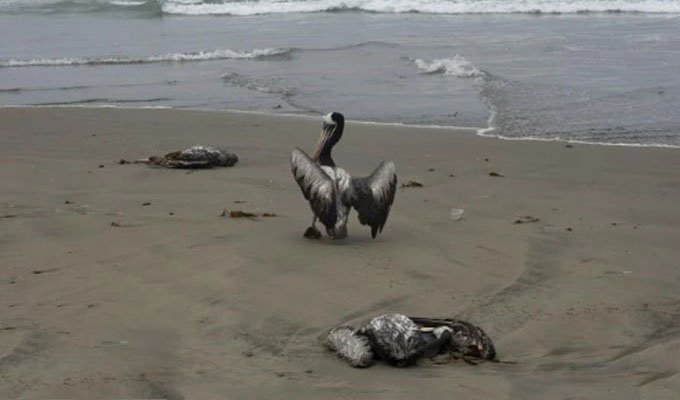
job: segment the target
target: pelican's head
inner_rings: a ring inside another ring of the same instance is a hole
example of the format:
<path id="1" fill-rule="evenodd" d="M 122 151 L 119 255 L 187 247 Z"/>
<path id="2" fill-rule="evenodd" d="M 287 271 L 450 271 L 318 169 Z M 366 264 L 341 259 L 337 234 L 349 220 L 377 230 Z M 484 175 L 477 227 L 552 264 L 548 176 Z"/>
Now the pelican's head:
<path id="1" fill-rule="evenodd" d="M 314 160 L 318 160 L 323 152 L 330 153 L 330 149 L 339 141 L 342 136 L 344 127 L 344 116 L 337 112 L 331 112 L 323 117 L 323 125 L 322 130 L 315 147 L 313 157 Z"/>

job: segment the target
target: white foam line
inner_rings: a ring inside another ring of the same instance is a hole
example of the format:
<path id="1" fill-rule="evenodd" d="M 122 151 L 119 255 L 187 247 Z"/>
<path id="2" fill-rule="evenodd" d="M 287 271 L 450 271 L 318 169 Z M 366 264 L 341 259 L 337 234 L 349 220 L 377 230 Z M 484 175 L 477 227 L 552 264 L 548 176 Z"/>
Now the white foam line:
<path id="1" fill-rule="evenodd" d="M 57 108 L 61 109 L 68 108 L 88 108 L 97 109 L 101 108 L 108 109 L 108 108 L 115 109 L 128 109 L 132 110 L 139 109 L 165 109 L 174 110 L 175 108 L 168 106 L 123 106 L 112 104 L 103 103 L 101 104 L 88 104 L 84 105 L 76 104 L 66 104 L 62 105 L 58 104 L 42 105 L 0 105 L 0 109 L 40 108 Z M 176 110 L 182 110 L 181 108 Z M 199 111 L 197 110 L 191 110 L 194 111 Z"/>
<path id="2" fill-rule="evenodd" d="M 597 2 L 590 0 L 526 0 L 518 1 L 496 0 L 463 0 L 446 2 L 434 0 L 331 0 L 232 2 L 219 3 L 189 2 L 167 0 L 162 3 L 162 10 L 169 14 L 196 15 L 246 15 L 319 12 L 338 10 L 357 10 L 381 13 L 410 13 L 415 12 L 437 14 L 494 14 L 517 13 L 570 13 L 593 12 L 611 12 L 680 13 L 680 5 L 673 1 L 657 0 L 612 0 Z"/>
<path id="3" fill-rule="evenodd" d="M 497 129 L 494 125 L 494 123 L 497 113 L 495 109 L 491 106 L 489 108 L 491 113 L 488 120 L 488 127 L 478 129 L 476 133 L 479 137 L 492 138 L 510 141 L 530 141 L 553 142 L 559 142 L 577 144 L 624 147 L 663 148 L 680 148 L 678 145 L 656 144 L 639 144 L 615 142 L 611 143 L 605 142 L 592 142 L 574 139 L 556 138 L 544 138 L 531 136 L 515 137 L 510 137 L 498 134 L 493 134 Z"/>
<path id="4" fill-rule="evenodd" d="M 424 129 L 453 130 L 458 130 L 474 131 L 477 136 L 485 138 L 512 141 L 526 141 L 557 142 L 587 145 L 622 147 L 655 148 L 659 148 L 680 149 L 680 145 L 654 144 L 646 144 L 593 142 L 560 138 L 544 138 L 528 136 L 522 137 L 509 137 L 501 135 L 496 135 L 485 133 L 496 130 L 495 126 L 486 128 L 454 126 L 409 124 L 396 122 L 379 122 L 369 121 L 347 120 L 349 122 L 356 124 L 386 126 L 394 126 Z M 220 110 L 212 110 L 189 108 L 176 108 L 168 106 L 123 106 L 112 104 L 88 104 L 86 105 L 0 105 L 0 109 L 31 108 L 86 108 L 99 109 L 97 108 L 132 110 L 154 109 L 197 112 L 214 113 L 219 113 L 221 112 L 260 115 L 271 117 L 280 117 L 310 119 L 317 120 L 321 115 L 312 115 L 281 113 L 275 113 L 260 111 L 228 109 Z"/>
<path id="5" fill-rule="evenodd" d="M 478 131 L 478 136 L 509 141 L 529 141 L 552 142 L 558 142 L 574 144 L 591 145 L 605 146 L 624 147 L 658 148 L 665 148 L 680 149 L 680 145 L 658 144 L 642 144 L 618 142 L 593 142 L 582 140 L 559 138 L 560 137 L 552 138 L 545 138 L 529 136 L 517 137 L 510 137 L 501 135 L 483 134 Z"/>
<path id="6" fill-rule="evenodd" d="M 55 58 L 13 59 L 0 60 L 0 68 L 43 67 L 62 67 L 77 66 L 100 65 L 126 65 L 143 64 L 166 63 L 175 63 L 209 61 L 232 59 L 236 60 L 245 59 L 258 59 L 268 57 L 284 55 L 291 52 L 291 49 L 283 48 L 265 48 L 263 49 L 255 49 L 248 51 L 242 51 L 227 49 L 205 50 L 190 52 L 169 53 L 160 55 L 154 55 L 146 57 L 129 57 L 123 56 L 101 57 L 87 57 L 83 58 L 77 57 Z"/>

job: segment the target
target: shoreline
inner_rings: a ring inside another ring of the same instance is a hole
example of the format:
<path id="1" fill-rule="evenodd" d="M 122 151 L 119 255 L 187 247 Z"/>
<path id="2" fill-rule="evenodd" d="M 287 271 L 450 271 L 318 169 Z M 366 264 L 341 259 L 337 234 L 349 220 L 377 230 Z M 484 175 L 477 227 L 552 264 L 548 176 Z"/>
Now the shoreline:
<path id="1" fill-rule="evenodd" d="M 553 142 L 569 144 L 588 145 L 612 147 L 649 148 L 674 149 L 680 149 L 680 145 L 654 144 L 649 144 L 593 142 L 572 139 L 556 138 L 544 138 L 528 136 L 524 137 L 511 137 L 486 133 L 495 131 L 496 127 L 488 127 L 484 128 L 478 127 L 458 126 L 413 124 L 394 122 L 362 121 L 349 119 L 346 121 L 355 124 L 404 127 L 422 129 L 468 131 L 474 131 L 476 136 L 489 139 L 496 139 L 504 141 Z M 277 113 L 271 112 L 230 109 L 220 110 L 166 107 L 168 106 L 121 106 L 110 104 L 100 105 L 0 105 L 0 109 L 44 108 L 67 109 L 110 109 L 133 110 L 168 110 L 213 113 L 237 113 L 278 117 L 295 117 L 311 119 L 316 119 L 320 116 L 304 114 Z M 493 120 L 493 113 L 488 120 Z"/>

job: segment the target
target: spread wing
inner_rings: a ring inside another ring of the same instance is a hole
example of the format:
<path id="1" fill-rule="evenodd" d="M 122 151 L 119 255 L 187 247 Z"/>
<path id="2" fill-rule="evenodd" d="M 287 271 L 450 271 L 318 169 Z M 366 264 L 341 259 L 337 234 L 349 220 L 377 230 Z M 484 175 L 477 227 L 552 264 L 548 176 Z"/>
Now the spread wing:
<path id="1" fill-rule="evenodd" d="M 396 169 L 394 163 L 387 161 L 383 161 L 370 176 L 362 178 L 357 178 L 353 179 L 353 189 L 351 205 L 357 210 L 360 224 L 371 226 L 371 232 L 373 239 L 382 230 L 385 224 L 395 197 L 397 182 Z"/>
<path id="2" fill-rule="evenodd" d="M 291 167 L 293 175 L 296 181 L 301 189 L 304 196 L 309 202 L 311 208 L 314 213 L 325 226 L 334 226 L 337 218 L 337 211 L 335 201 L 335 189 L 333 180 L 322 170 L 320 166 L 303 151 L 296 147 L 291 154 Z"/>

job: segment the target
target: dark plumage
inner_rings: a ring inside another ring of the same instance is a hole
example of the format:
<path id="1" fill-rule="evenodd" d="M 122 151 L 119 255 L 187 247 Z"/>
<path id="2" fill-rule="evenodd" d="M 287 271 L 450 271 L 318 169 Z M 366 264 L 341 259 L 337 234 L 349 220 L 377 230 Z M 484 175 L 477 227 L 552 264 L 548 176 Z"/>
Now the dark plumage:
<path id="1" fill-rule="evenodd" d="M 493 360 L 497 357 L 495 347 L 492 341 L 482 329 L 466 321 L 453 319 L 424 318 L 416 317 L 409 317 L 413 322 L 418 325 L 425 328 L 435 328 L 443 326 L 450 328 L 452 330 L 452 334 L 449 352 L 465 357 L 471 357 L 489 360 Z"/>
<path id="2" fill-rule="evenodd" d="M 421 358 L 447 353 L 456 358 L 476 358 L 486 360 L 495 360 L 496 354 L 493 343 L 483 330 L 463 320 L 409 317 L 399 314 L 386 314 L 374 318 L 355 329 L 345 326 L 332 329 L 327 336 L 325 344 L 328 349 L 336 353 L 355 367 L 368 367 L 377 359 L 383 360 L 391 365 L 403 367 L 413 365 Z"/>
<path id="3" fill-rule="evenodd" d="M 384 160 L 375 171 L 368 177 L 357 178 L 353 179 L 353 195 L 351 198 L 351 205 L 357 210 L 360 223 L 371 227 L 371 233 L 373 238 L 382 231 L 389 215 L 390 207 L 386 207 L 385 204 L 391 205 L 393 203 L 397 186 L 397 178 L 392 169 Z M 375 196 L 374 192 L 371 188 L 376 186 L 375 182 L 387 182 L 388 186 L 383 188 L 383 196 Z"/>
<path id="4" fill-rule="evenodd" d="M 318 218 L 325 227 L 327 234 L 332 238 L 344 238 L 347 234 L 346 226 L 349 213 L 352 207 L 358 211 L 360 224 L 371 226 L 371 233 L 373 238 L 383 230 L 393 203 L 397 185 L 397 180 L 394 163 L 384 160 L 370 176 L 359 178 L 353 178 L 344 169 L 337 167 L 331 155 L 332 148 L 342 137 L 344 126 L 344 117 L 338 113 L 332 113 L 325 116 L 323 128 L 312 158 L 299 148 L 294 149 L 291 155 L 291 171 L 305 198 L 309 203 L 314 215 L 311 229 L 316 230 L 315 223 Z"/>

